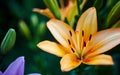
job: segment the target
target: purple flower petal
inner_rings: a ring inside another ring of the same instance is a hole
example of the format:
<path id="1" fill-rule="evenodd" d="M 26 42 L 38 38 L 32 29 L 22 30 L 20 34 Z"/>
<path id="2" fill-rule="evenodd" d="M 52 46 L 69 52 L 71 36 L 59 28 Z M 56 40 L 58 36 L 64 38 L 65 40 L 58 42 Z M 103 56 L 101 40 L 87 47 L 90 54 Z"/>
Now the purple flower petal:
<path id="1" fill-rule="evenodd" d="M 0 70 L 0 75 L 2 75 L 2 72 Z"/>
<path id="2" fill-rule="evenodd" d="M 32 74 L 27 74 L 30 75 L 42 75 L 38 73 L 30 73 Z"/>
<path id="3" fill-rule="evenodd" d="M 24 73 L 24 61 L 25 63 L 24 58 L 23 56 L 18 58 L 13 62 L 12 62 L 3 74 L 4 75 L 23 75 Z"/>

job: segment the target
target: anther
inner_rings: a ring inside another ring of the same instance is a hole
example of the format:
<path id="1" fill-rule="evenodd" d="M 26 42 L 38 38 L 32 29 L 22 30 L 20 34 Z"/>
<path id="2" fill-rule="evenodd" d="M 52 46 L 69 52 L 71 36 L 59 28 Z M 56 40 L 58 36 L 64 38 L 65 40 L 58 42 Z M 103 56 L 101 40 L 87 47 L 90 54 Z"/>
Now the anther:
<path id="1" fill-rule="evenodd" d="M 82 36 L 84 36 L 84 31 L 82 29 Z"/>
<path id="2" fill-rule="evenodd" d="M 84 40 L 83 45 L 85 48 L 86 46 L 86 42 Z"/>
<path id="3" fill-rule="evenodd" d="M 70 36 L 72 36 L 72 32 L 70 31 L 69 30 Z"/>
<path id="4" fill-rule="evenodd" d="M 69 45 L 71 45 L 71 43 L 69 39 L 68 40 Z"/>
<path id="5" fill-rule="evenodd" d="M 73 48 L 71 48 L 72 52 L 74 53 L 75 52 Z"/>
<path id="6" fill-rule="evenodd" d="M 89 40 L 91 40 L 92 36 L 90 33 Z"/>

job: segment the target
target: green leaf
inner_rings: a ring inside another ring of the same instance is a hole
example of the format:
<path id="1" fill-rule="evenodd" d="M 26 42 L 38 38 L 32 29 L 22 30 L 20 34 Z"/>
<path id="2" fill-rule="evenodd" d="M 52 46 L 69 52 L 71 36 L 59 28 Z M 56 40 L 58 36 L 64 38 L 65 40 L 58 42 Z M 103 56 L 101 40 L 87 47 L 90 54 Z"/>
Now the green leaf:
<path id="1" fill-rule="evenodd" d="M 112 27 L 113 28 L 115 28 L 120 27 L 120 20 L 116 22 Z"/>
<path id="2" fill-rule="evenodd" d="M 1 44 L 1 53 L 5 54 L 14 46 L 16 38 L 16 33 L 14 29 L 10 28 L 6 34 Z"/>
<path id="3" fill-rule="evenodd" d="M 109 25 L 112 25 L 119 20 L 120 16 L 120 1 L 118 1 L 114 6 L 110 12 L 109 13 L 107 18 L 106 25 L 108 27 L 112 27 Z"/>
<path id="4" fill-rule="evenodd" d="M 60 13 L 59 6 L 56 0 L 43 0 L 45 4 L 50 10 L 57 19 L 61 19 L 61 14 Z"/>

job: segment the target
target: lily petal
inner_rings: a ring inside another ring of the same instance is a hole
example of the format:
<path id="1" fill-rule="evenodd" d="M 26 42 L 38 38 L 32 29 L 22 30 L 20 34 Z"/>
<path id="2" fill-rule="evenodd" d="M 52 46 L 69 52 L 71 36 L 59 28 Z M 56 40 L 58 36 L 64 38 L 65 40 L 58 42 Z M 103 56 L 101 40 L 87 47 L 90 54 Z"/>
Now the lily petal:
<path id="1" fill-rule="evenodd" d="M 38 73 L 30 73 L 32 74 L 27 74 L 30 75 L 42 75 Z"/>
<path id="2" fill-rule="evenodd" d="M 51 20 L 47 22 L 47 26 L 50 31 L 57 41 L 70 51 L 70 45 L 72 45 L 72 47 L 76 47 L 77 46 L 76 43 L 76 38 L 75 33 L 71 27 L 65 23 L 61 21 L 55 19 L 51 19 Z"/>
<path id="3" fill-rule="evenodd" d="M 108 55 L 103 54 L 99 55 L 89 58 L 84 61 L 85 64 L 94 65 L 113 65 L 114 64 L 111 56 L 109 55 Z"/>
<path id="4" fill-rule="evenodd" d="M 90 36 L 97 32 L 97 18 L 96 9 L 93 7 L 92 7 L 88 9 L 83 13 L 78 21 L 76 28 L 76 31 L 79 32 L 79 38 L 78 38 L 81 43 L 82 38 L 81 37 L 81 36 L 84 37 L 84 41 L 86 42 L 89 41 Z"/>
<path id="5" fill-rule="evenodd" d="M 55 18 L 53 14 L 51 13 L 49 9 L 44 9 L 34 8 L 33 11 L 41 14 L 48 17 L 49 18 Z"/>
<path id="6" fill-rule="evenodd" d="M 20 57 L 18 58 L 12 63 L 10 65 L 3 74 L 4 75 L 24 75 L 24 57 Z"/>
<path id="7" fill-rule="evenodd" d="M 44 41 L 37 44 L 37 46 L 43 50 L 49 53 L 56 55 L 60 57 L 64 56 L 67 52 L 66 49 L 61 46 L 61 45 L 54 42 L 46 41 Z"/>
<path id="8" fill-rule="evenodd" d="M 0 75 L 2 75 L 2 72 L 0 70 Z"/>
<path id="9" fill-rule="evenodd" d="M 101 53 L 105 52 L 111 49 L 119 44 L 120 44 L 120 28 L 116 28 L 114 29 L 109 29 L 101 31 L 95 34 L 92 38 L 88 45 L 88 48 L 87 46 L 85 51 L 83 52 L 86 52 L 82 54 L 87 55 L 86 57 L 88 57 L 100 54 Z"/>
<path id="10" fill-rule="evenodd" d="M 64 72 L 69 71 L 77 67 L 81 64 L 81 60 L 79 60 L 72 54 L 66 54 L 61 60 L 60 62 L 61 66 L 61 70 Z"/>

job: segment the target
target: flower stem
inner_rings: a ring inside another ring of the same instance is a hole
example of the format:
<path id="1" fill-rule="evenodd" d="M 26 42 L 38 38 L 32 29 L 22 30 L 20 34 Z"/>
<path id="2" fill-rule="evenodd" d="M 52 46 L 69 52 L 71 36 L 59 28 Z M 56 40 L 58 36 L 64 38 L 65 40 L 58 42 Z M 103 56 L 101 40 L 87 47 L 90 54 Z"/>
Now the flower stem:
<path id="1" fill-rule="evenodd" d="M 82 0 L 77 0 L 77 6 L 79 16 L 81 13 L 80 4 L 84 1 Z"/>

